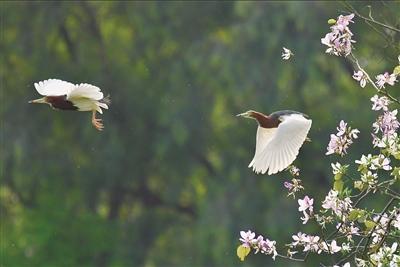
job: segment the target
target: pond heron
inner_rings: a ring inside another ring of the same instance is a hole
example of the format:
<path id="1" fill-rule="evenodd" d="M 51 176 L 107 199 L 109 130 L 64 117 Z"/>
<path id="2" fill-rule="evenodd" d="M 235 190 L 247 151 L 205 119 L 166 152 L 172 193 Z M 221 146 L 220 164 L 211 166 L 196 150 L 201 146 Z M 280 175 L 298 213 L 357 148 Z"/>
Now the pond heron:
<path id="1" fill-rule="evenodd" d="M 96 119 L 96 112 L 102 113 L 102 108 L 107 110 L 110 103 L 110 99 L 109 96 L 105 97 L 99 88 L 93 85 L 85 83 L 75 84 L 57 79 L 50 79 L 34 83 L 36 90 L 44 97 L 34 100 L 28 102 L 31 103 L 41 103 L 48 104 L 53 108 L 59 110 L 92 111 L 92 124 L 96 129 L 101 131 L 104 127 L 100 119 Z"/>
<path id="2" fill-rule="evenodd" d="M 274 112 L 268 115 L 251 110 L 237 115 L 241 117 L 254 119 L 258 122 L 258 126 L 256 138 L 256 146 L 254 158 L 253 158 L 248 167 L 253 169 L 257 174 L 259 173 L 271 175 L 281 171 L 288 167 L 296 158 L 302 145 L 307 138 L 307 135 L 311 127 L 312 122 L 307 115 L 299 112 L 287 110 Z"/>

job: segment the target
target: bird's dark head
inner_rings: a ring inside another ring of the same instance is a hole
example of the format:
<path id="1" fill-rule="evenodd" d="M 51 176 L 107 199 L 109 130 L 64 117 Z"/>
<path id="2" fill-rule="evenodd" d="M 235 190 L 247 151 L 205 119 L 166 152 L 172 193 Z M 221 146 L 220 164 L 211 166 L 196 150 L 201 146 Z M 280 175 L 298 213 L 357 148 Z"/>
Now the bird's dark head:
<path id="1" fill-rule="evenodd" d="M 42 98 L 41 98 L 29 101 L 28 103 L 44 104 L 49 104 L 49 102 L 47 98 L 48 97 L 44 97 Z"/>
<path id="2" fill-rule="evenodd" d="M 260 112 L 254 111 L 255 110 L 250 110 L 243 113 L 236 115 L 240 117 L 248 118 L 256 120 L 259 125 L 260 126 L 264 128 L 275 128 L 279 125 L 281 121 L 277 118 L 273 118 Z"/>
<path id="3" fill-rule="evenodd" d="M 238 114 L 235 116 L 241 117 L 253 119 L 256 119 L 257 118 L 257 114 L 260 113 L 252 110 L 248 110 L 250 111 L 247 111 L 243 113 Z"/>

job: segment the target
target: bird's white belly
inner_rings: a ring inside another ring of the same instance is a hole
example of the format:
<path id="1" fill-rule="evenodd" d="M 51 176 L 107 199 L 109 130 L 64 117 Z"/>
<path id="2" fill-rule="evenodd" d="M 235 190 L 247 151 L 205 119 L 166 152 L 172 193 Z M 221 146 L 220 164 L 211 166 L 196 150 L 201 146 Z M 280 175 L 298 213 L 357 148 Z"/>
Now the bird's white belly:
<path id="1" fill-rule="evenodd" d="M 77 107 L 79 111 L 88 111 L 97 110 L 97 106 L 98 101 L 86 98 L 75 98 L 70 100 L 73 104 L 73 105 Z"/>

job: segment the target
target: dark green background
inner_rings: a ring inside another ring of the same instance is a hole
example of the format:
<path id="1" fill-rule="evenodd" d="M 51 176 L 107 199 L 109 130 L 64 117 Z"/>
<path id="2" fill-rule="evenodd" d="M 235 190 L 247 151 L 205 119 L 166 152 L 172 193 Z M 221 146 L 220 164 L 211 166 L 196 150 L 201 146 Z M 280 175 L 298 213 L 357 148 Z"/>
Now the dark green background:
<path id="1" fill-rule="evenodd" d="M 277 241 L 280 250 L 290 241 L 292 233 L 315 231 L 315 225 L 302 226 L 296 201 L 287 197 L 283 182 L 289 178 L 286 172 L 274 176 L 255 175 L 247 166 L 254 153 L 256 125 L 254 121 L 237 118 L 235 114 L 252 109 L 267 113 L 288 108 L 306 113 L 314 120 L 309 136 L 313 141 L 304 145 L 295 163 L 300 168 L 305 187 L 318 204 L 332 185 L 330 162 L 352 162 L 370 149 L 370 129 L 375 116 L 368 99 L 375 93 L 370 85 L 362 90 L 351 77 L 354 67 L 346 59 L 327 55 L 320 40 L 329 30 L 328 19 L 345 13 L 345 7 L 339 2 L 36 2 L 1 2 L 1 100 L 0 104 L 1 122 L 1 266 L 270 266 L 316 266 L 319 261 L 330 263 L 327 258 L 315 258 L 302 265 L 280 260 L 273 262 L 268 256 L 256 255 L 241 263 L 236 255 L 240 230 L 252 229 Z M 112 106 L 102 117 L 105 124 L 105 132 L 98 132 L 90 125 L 90 113 L 55 111 L 44 105 L 29 105 L 27 101 L 39 97 L 32 83 L 50 78 L 57 78 L 77 83 L 88 82 L 98 86 L 112 98 Z M 377 32 L 357 17 L 351 27 L 354 34 L 356 53 L 367 70 L 375 75 L 391 70 L 396 65 L 399 52 L 398 36 L 394 36 L 390 44 Z M 361 131 L 360 138 L 351 148 L 349 157 L 324 156 L 330 136 L 342 118 Z M 377 20 L 393 24 L 399 23 L 399 3 L 373 3 L 372 9 Z M 290 61 L 282 61 L 281 54 L 283 45 L 296 53 Z M 367 2 L 351 3 L 365 14 Z"/>

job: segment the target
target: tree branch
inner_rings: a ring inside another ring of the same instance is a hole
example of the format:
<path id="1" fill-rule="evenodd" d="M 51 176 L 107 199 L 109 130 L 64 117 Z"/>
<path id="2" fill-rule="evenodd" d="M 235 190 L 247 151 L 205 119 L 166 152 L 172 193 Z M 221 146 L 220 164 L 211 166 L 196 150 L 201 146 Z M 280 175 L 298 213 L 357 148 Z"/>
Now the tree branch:
<path id="1" fill-rule="evenodd" d="M 380 214 L 379 218 L 378 218 L 377 222 L 372 229 L 369 235 L 366 243 L 364 247 L 364 249 L 362 255 L 365 255 L 368 248 L 369 243 L 371 239 L 372 235 L 374 232 L 377 226 L 380 222 L 380 221 L 383 216 L 383 215 L 389 208 L 394 201 L 396 199 L 392 198 L 387 204 Z"/>
<path id="2" fill-rule="evenodd" d="M 362 71 L 365 76 L 366 76 L 368 80 L 376 90 L 378 93 L 387 97 L 394 102 L 400 105 L 400 101 L 391 95 L 385 90 L 380 89 L 374 82 L 370 77 L 368 73 L 361 67 L 358 60 L 352 52 L 350 57 L 355 64 L 356 64 L 360 71 Z"/>
<path id="3" fill-rule="evenodd" d="M 369 18 L 362 15 L 350 4 L 346 1 L 345 0 L 344 4 L 347 8 L 357 16 L 362 19 L 366 21 L 374 23 L 385 28 L 389 29 L 398 33 L 400 33 L 400 29 L 394 27 L 383 23 L 375 20 L 372 16 L 372 13 L 371 6 L 368 6 L 369 10 Z"/>

